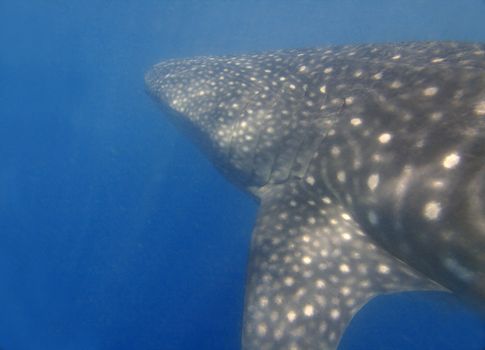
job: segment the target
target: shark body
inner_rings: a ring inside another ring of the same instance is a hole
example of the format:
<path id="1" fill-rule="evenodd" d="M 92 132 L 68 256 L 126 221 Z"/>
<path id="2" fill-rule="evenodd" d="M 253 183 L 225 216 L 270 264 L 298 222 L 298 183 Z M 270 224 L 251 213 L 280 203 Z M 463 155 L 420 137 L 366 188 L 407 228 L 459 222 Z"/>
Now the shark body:
<path id="1" fill-rule="evenodd" d="M 276 51 L 262 54 L 170 60 L 155 65 L 145 76 L 148 92 L 172 117 L 173 122 L 187 132 L 228 179 L 257 198 L 261 205 L 253 234 L 249 261 L 244 315 L 243 350 L 279 349 L 336 349 L 343 332 L 355 313 L 373 297 L 386 293 L 422 290 L 449 290 L 483 307 L 485 303 L 485 45 L 448 42 L 426 42 Z"/>

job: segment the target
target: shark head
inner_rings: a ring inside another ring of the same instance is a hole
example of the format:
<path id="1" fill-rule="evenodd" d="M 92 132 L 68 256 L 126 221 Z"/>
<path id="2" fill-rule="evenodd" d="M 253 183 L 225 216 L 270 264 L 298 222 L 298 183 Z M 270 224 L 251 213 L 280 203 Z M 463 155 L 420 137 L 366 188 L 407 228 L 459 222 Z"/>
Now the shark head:
<path id="1" fill-rule="evenodd" d="M 263 55 L 208 57 L 163 62 L 153 67 L 144 77 L 149 94 L 173 116 L 174 122 L 197 143 L 231 181 L 254 193 L 267 184 L 283 182 L 294 176 L 302 176 L 308 167 L 310 158 L 333 123 L 336 108 L 328 108 L 322 113 L 325 95 L 311 91 L 308 87 L 313 77 L 304 73 L 304 68 L 292 57 L 298 52 L 284 51 Z M 341 101 L 336 101 L 336 106 L 341 105 Z"/>
<path id="2" fill-rule="evenodd" d="M 173 121 L 198 144 L 228 179 L 259 198 L 261 207 L 253 234 L 248 273 L 243 339 L 243 349 L 335 349 L 344 330 L 354 315 L 369 299 L 384 293 L 420 290 L 450 290 L 484 307 L 485 299 L 485 46 L 476 44 L 430 42 L 398 44 L 350 46 L 331 48 L 281 51 L 252 55 L 199 58 L 161 62 L 144 76 L 148 92 L 172 116 Z"/>

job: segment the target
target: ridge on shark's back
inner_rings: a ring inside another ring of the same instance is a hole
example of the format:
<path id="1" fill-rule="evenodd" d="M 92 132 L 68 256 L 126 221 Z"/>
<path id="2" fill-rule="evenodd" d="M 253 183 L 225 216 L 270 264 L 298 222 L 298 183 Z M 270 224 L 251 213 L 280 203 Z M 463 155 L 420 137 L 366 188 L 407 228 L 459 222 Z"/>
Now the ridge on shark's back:
<path id="1" fill-rule="evenodd" d="M 269 349 L 335 349 L 347 325 L 358 310 L 373 297 L 385 293 L 419 290 L 449 290 L 483 307 L 485 303 L 485 45 L 450 42 L 423 42 L 277 51 L 262 54 L 171 60 L 157 64 L 145 76 L 148 91 L 170 114 L 174 122 L 187 132 L 228 179 L 256 197 L 261 204 L 252 239 L 245 300 L 243 346 L 244 350 Z"/>

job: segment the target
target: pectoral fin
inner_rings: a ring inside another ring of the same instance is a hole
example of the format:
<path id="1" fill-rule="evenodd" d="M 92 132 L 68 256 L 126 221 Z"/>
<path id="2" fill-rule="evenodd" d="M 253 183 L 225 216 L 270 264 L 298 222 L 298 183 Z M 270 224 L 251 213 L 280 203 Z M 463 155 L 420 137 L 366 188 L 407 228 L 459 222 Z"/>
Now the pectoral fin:
<path id="1" fill-rule="evenodd" d="M 285 349 L 315 349 L 334 350 L 351 319 L 368 300 L 379 294 L 415 290 L 439 290 L 439 286 L 414 272 L 406 265 L 375 245 L 370 238 L 363 234 L 354 220 L 330 195 L 317 197 L 309 193 L 295 181 L 268 189 L 263 195 L 262 203 L 252 240 L 247 285 L 244 324 L 243 346 L 244 350 Z"/>

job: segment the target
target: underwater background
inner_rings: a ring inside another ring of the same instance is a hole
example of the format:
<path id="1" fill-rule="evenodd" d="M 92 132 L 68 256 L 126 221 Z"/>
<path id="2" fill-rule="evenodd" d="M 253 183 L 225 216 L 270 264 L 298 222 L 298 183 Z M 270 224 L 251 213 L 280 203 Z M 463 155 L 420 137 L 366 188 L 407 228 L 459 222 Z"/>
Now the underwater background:
<path id="1" fill-rule="evenodd" d="M 240 350 L 245 273 L 250 236 L 258 205 L 223 179 L 190 142 L 179 134 L 145 93 L 142 74 L 161 59 L 330 45 L 421 40 L 457 40 L 485 42 L 485 1 L 477 0 L 319 0 L 162 1 L 25 0 L 1 0 L 0 5 L 0 350 L 178 349 Z M 341 342 L 340 350 L 429 349 L 485 350 L 485 323 L 450 296 L 411 295 L 378 298 L 355 318 Z"/>

